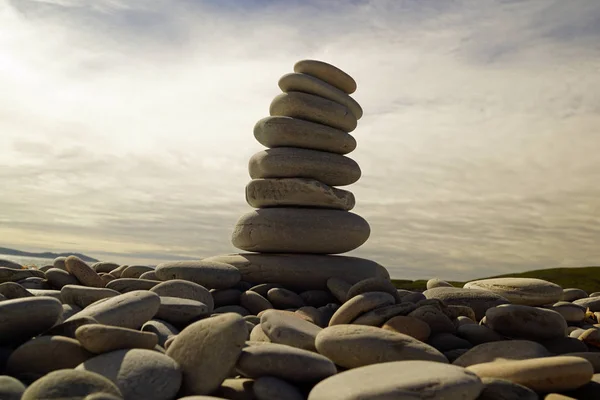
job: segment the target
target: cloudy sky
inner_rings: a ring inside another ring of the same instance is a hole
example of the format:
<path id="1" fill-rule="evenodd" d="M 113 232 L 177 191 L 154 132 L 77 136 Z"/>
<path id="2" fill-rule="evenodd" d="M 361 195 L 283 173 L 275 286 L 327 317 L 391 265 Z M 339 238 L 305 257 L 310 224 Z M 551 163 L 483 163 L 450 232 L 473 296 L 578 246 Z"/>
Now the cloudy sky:
<path id="1" fill-rule="evenodd" d="M 394 278 L 436 277 L 461 279 L 547 267 L 600 265 L 600 3 L 596 0 L 483 1 L 351 0 L 276 1 L 272 0 L 0 0 L 0 246 L 31 250 L 80 251 L 104 259 L 147 262 L 234 252 L 229 236 L 238 217 L 251 209 L 244 201 L 248 158 L 263 147 L 253 139 L 253 123 L 267 115 L 271 99 L 278 94 L 277 80 L 302 58 L 325 60 L 347 71 L 359 84 L 354 97 L 366 111 L 354 133 L 359 147 L 349 155 L 361 165 L 363 177 L 349 188 L 358 197 L 355 212 L 366 218 L 373 228 L 370 240 L 351 254 L 374 259 L 387 267 Z"/>

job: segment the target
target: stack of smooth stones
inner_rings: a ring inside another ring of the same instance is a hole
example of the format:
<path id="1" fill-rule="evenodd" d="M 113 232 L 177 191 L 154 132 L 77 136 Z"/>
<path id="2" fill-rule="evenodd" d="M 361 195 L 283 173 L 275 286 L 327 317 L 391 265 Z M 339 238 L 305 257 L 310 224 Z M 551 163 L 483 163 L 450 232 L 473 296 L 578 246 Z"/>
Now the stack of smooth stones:
<path id="1" fill-rule="evenodd" d="M 35 270 L 0 259 L 0 400 L 199 400 L 218 399 L 279 400 L 456 399 L 467 400 L 600 399 L 600 292 L 589 294 L 579 289 L 564 288 L 543 280 L 526 278 L 498 278 L 469 282 L 459 289 L 440 279 L 430 279 L 424 292 L 396 289 L 384 267 L 370 260 L 333 255 L 357 247 L 368 238 L 368 225 L 350 212 L 353 196 L 333 186 L 349 184 L 358 174 L 347 180 L 329 180 L 325 174 L 302 175 L 304 170 L 326 171 L 331 160 L 346 160 L 337 147 L 307 148 L 318 131 L 336 141 L 348 137 L 353 125 L 331 127 L 336 118 L 325 112 L 333 106 L 303 86 L 294 86 L 285 75 L 279 83 L 286 93 L 273 101 L 272 118 L 257 123 L 257 136 L 272 148 L 255 156 L 249 165 L 254 179 L 248 186 L 248 202 L 259 209 L 241 218 L 233 236 L 234 243 L 249 253 L 159 264 L 155 267 L 101 262 L 89 265 L 75 256 L 57 258 L 53 264 Z M 346 74 L 327 64 L 304 60 L 296 65 L 297 75 L 329 90 L 333 87 L 346 96 L 354 90 Z M 319 104 L 300 114 L 279 116 L 281 103 L 292 93 L 309 96 L 308 104 Z M 354 122 L 361 114 L 345 96 L 344 116 Z M 309 121 L 323 109 L 327 119 Z M 338 171 L 354 171 L 345 161 Z M 272 158 L 280 150 L 286 156 Z"/>

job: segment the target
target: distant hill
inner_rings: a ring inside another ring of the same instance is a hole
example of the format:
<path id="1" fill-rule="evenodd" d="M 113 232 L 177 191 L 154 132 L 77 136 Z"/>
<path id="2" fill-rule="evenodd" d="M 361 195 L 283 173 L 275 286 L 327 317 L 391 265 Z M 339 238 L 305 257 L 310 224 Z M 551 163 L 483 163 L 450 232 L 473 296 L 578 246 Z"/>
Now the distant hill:
<path id="1" fill-rule="evenodd" d="M 96 262 L 100 260 L 98 260 L 80 253 L 62 253 L 44 252 L 38 253 L 32 252 L 28 252 L 7 248 L 0 247 L 0 254 L 16 256 L 28 257 L 41 258 L 47 258 L 51 259 L 62 256 L 66 257 L 67 256 L 73 255 L 78 257 L 84 261 L 89 262 Z"/>
<path id="2" fill-rule="evenodd" d="M 510 277 L 514 277 L 537 278 L 549 281 L 559 285 L 564 288 L 579 288 L 589 293 L 600 291 L 600 266 L 588 266 L 590 267 L 568 268 L 557 268 L 536 270 L 519 273 L 508 274 L 489 277 L 489 278 Z M 392 280 L 396 287 L 409 290 L 425 290 L 427 280 Z M 447 281 L 456 287 L 462 287 L 466 282 Z M 469 281 L 483 279 L 489 279 L 487 278 L 477 278 Z"/>

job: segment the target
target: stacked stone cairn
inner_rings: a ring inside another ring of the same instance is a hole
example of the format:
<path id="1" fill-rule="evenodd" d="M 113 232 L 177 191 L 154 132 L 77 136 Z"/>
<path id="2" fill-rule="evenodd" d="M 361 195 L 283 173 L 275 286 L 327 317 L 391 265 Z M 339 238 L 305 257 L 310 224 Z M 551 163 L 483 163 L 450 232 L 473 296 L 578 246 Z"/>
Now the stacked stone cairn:
<path id="1" fill-rule="evenodd" d="M 425 292 L 396 289 L 384 268 L 373 261 L 336 255 L 360 246 L 369 236 L 368 224 L 349 212 L 354 202 L 351 194 L 335 187 L 358 180 L 358 167 L 342 155 L 355 147 L 349 133 L 360 116 L 359 106 L 347 96 L 355 89 L 352 79 L 331 65 L 314 61 L 300 61 L 294 74 L 284 76 L 279 83 L 285 93 L 273 101 L 270 118 L 260 121 L 255 132 L 260 142 L 271 148 L 251 158 L 248 202 L 259 209 L 242 217 L 234 232 L 233 242 L 248 253 L 217 256 L 195 261 L 165 262 L 154 267 L 100 262 L 90 265 L 75 256 L 57 258 L 52 265 L 34 269 L 0 259 L 0 400 L 70 399 L 75 400 L 169 400 L 247 399 L 268 400 L 453 399 L 469 400 L 600 399 L 600 292 L 591 293 L 532 278 L 500 278 L 477 280 L 458 288 L 440 279 L 429 279 Z"/>

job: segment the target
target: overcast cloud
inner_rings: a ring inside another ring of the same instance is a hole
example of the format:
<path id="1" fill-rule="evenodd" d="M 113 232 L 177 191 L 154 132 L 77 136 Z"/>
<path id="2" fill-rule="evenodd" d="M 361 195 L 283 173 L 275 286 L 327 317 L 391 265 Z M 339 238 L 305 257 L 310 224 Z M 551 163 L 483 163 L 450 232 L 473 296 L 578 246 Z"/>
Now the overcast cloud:
<path id="1" fill-rule="evenodd" d="M 315 58 L 335 64 L 355 77 L 359 87 L 354 96 L 366 113 L 354 133 L 359 148 L 349 155 L 361 165 L 363 177 L 349 188 L 358 197 L 355 212 L 367 218 L 373 230 L 368 243 L 350 254 L 380 261 L 395 278 L 443 277 L 461 279 L 532 269 L 600 265 L 600 4 L 596 0 L 464 1 L 371 0 L 304 1 L 44 0 L 0 1 L 0 246 L 32 250 L 76 251 L 124 262 L 148 262 L 181 257 L 203 257 L 235 251 L 229 239 L 237 217 L 250 210 L 244 199 L 248 157 L 262 149 L 251 134 L 255 122 L 268 115 L 270 100 L 279 93 L 276 81 L 300 59 Z"/>

